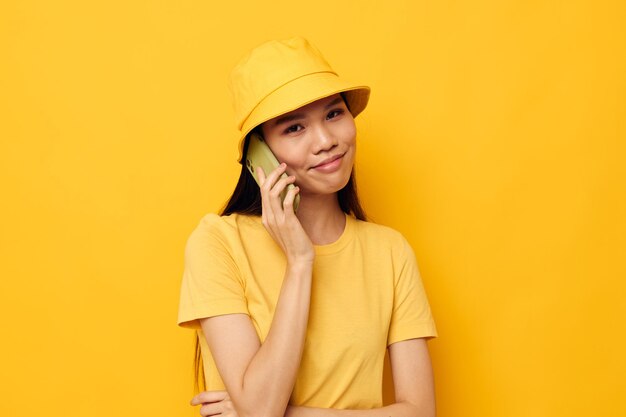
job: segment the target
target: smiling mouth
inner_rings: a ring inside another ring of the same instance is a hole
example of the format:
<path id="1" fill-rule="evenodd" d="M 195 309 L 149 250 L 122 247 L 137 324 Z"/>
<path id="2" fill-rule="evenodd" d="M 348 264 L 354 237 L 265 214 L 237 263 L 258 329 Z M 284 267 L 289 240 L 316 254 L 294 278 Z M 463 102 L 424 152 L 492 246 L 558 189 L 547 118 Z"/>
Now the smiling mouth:
<path id="1" fill-rule="evenodd" d="M 318 168 L 331 163 L 341 158 L 346 154 L 344 153 L 342 153 L 329 158 L 328 158 L 317 165 L 314 166 L 310 169 L 313 169 Z"/>

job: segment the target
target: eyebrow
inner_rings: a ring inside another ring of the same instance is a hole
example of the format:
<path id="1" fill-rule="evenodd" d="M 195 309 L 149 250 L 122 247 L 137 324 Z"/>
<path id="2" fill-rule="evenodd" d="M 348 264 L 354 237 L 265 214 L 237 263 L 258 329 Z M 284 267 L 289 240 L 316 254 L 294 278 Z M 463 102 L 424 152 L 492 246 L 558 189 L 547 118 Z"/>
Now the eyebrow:
<path id="1" fill-rule="evenodd" d="M 302 113 L 296 113 L 281 117 L 275 120 L 275 122 L 271 126 L 276 127 L 280 125 L 291 121 L 305 118 L 305 115 Z M 325 110 L 343 101 L 342 97 L 338 97 L 333 100 L 324 107 Z"/>

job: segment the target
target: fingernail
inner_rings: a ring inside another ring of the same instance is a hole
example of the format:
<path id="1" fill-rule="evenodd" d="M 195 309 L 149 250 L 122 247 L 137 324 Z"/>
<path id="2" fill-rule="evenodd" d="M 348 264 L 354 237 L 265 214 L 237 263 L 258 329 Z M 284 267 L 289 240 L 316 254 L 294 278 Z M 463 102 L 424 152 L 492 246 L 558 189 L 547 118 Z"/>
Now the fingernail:
<path id="1" fill-rule="evenodd" d="M 287 166 L 286 165 L 285 163 L 281 163 L 281 167 L 283 168 Z"/>

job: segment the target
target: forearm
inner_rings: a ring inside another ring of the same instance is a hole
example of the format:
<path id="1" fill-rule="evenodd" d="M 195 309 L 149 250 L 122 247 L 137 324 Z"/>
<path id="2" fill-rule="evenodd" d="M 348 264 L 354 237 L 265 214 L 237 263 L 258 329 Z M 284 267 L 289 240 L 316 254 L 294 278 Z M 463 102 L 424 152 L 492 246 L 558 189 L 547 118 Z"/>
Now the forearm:
<path id="1" fill-rule="evenodd" d="M 421 410 L 416 405 L 406 402 L 400 402 L 378 408 L 363 410 L 320 408 L 289 406 L 284 417 L 434 417 L 434 413 Z"/>
<path id="2" fill-rule="evenodd" d="M 344 409 L 332 409 L 289 406 L 284 417 L 436 417 L 436 406 L 432 368 L 425 339 L 417 338 L 394 343 L 389 348 L 389 355 L 391 364 L 396 402 L 388 406 L 364 410 Z"/>
<path id="3" fill-rule="evenodd" d="M 265 417 L 282 416 L 287 406 L 295 381 L 300 364 L 307 327 L 311 292 L 312 265 L 307 264 L 294 266 L 289 266 L 286 271 L 270 329 L 266 338 L 255 355 L 250 362 L 242 378 L 240 398 L 245 399 L 243 408 L 244 414 Z"/>

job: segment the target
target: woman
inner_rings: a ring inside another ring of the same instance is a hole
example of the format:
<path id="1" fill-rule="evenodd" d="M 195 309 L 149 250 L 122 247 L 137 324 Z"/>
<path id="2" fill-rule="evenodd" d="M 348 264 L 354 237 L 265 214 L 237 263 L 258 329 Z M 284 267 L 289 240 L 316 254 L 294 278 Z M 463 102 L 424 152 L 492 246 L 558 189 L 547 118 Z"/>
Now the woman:
<path id="1" fill-rule="evenodd" d="M 258 167 L 259 187 L 243 164 L 240 180 L 222 215 L 206 214 L 188 239 L 186 251 L 178 324 L 198 330 L 208 390 L 192 398 L 192 405 L 201 404 L 200 415 L 249 416 L 435 416 L 433 379 L 426 339 L 437 334 L 413 252 L 401 234 L 390 228 L 367 222 L 358 201 L 353 173 L 356 144 L 355 118 L 367 105 L 370 89 L 341 80 L 316 49 L 301 36 L 287 40 L 265 42 L 246 55 L 231 73 L 231 85 L 240 135 L 240 162 L 244 161 L 250 132 L 258 132 L 282 165 L 267 174 Z M 396 403 L 382 407 L 382 379 L 384 350 L 389 349 Z M 280 193 L 290 184 L 297 184 L 281 202 Z M 293 204 L 296 194 L 301 195 L 298 210 L 294 213 Z"/>

